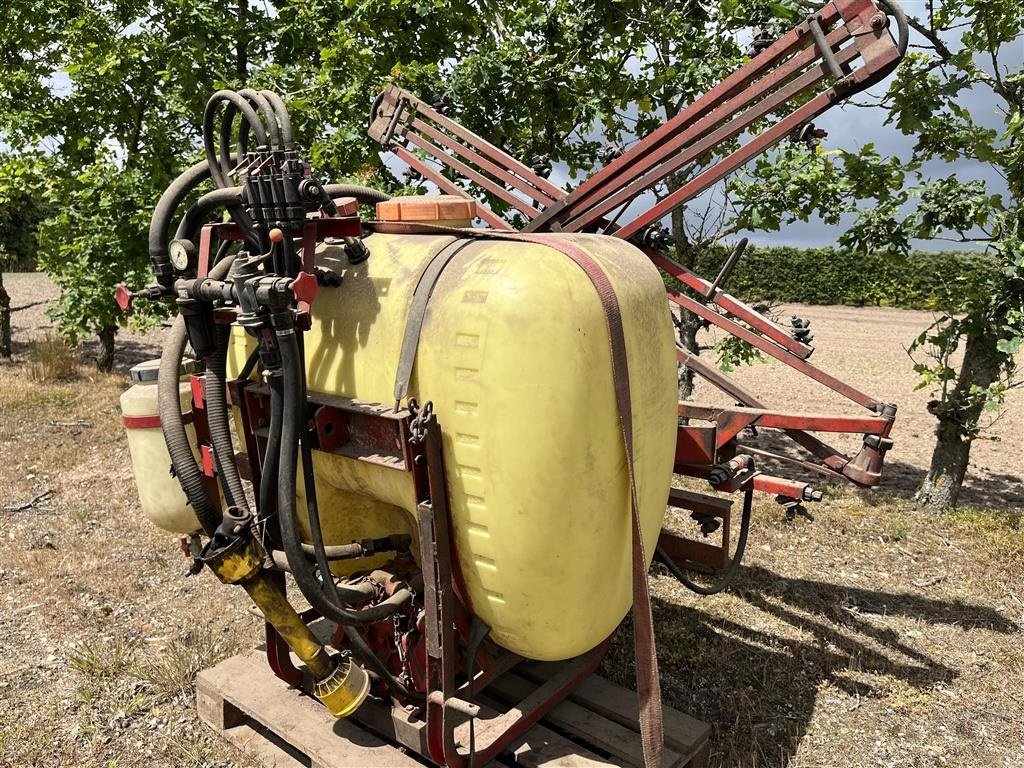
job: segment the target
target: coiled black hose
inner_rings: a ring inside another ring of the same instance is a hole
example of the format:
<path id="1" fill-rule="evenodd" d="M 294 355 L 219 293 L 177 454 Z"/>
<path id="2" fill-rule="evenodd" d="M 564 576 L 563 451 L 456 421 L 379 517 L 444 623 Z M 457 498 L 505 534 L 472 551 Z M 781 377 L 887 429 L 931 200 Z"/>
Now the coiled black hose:
<path id="1" fill-rule="evenodd" d="M 660 546 L 656 548 L 656 556 L 682 584 L 695 593 L 705 596 L 716 594 L 727 588 L 735 578 L 745 553 L 752 513 L 752 505 L 753 491 L 748 489 L 744 496 L 740 530 L 734 555 L 726 569 L 721 573 L 717 581 L 709 586 L 703 586 L 693 581 L 671 558 Z"/>
<path id="2" fill-rule="evenodd" d="M 386 681 L 388 685 L 406 699 L 418 700 L 424 697 L 407 688 L 373 652 L 357 628 L 358 625 L 372 624 L 393 614 L 400 605 L 379 605 L 357 611 L 347 610 L 327 599 L 323 592 L 323 585 L 309 565 L 302 550 L 297 524 L 295 507 L 298 448 L 304 422 L 303 377 L 298 341 L 293 328 L 277 331 L 283 372 L 282 411 L 282 427 L 278 476 L 278 512 L 283 546 L 295 580 L 305 598 L 322 616 L 343 626 L 358 658 Z M 324 581 L 334 582 L 329 570 L 322 570 L 321 575 Z"/>
<path id="3" fill-rule="evenodd" d="M 258 93 L 267 100 L 276 114 L 280 128 L 282 144 L 287 148 L 294 144 L 294 140 L 292 126 L 289 114 L 285 103 L 280 96 L 272 91 L 266 90 L 262 90 Z"/>
<path id="4" fill-rule="evenodd" d="M 242 187 L 226 187 L 214 190 L 200 197 L 193 205 L 188 208 L 179 223 L 175 233 L 175 239 L 186 239 L 194 242 L 202 225 L 213 211 L 222 208 L 230 210 L 242 207 Z M 246 214 L 250 227 L 241 227 L 249 245 L 259 248 L 259 242 L 253 233 L 251 220 Z"/>
<path id="5" fill-rule="evenodd" d="M 230 176 L 234 162 L 240 162 L 246 151 L 245 140 L 248 132 L 240 131 L 237 155 L 231 155 L 230 136 L 235 112 L 241 112 L 244 124 L 251 126 L 260 145 L 267 144 L 267 135 L 258 115 L 246 98 L 232 91 L 222 90 L 216 92 L 207 103 L 203 118 L 203 132 L 204 151 L 211 176 L 219 188 L 233 187 Z M 241 203 L 232 203 L 226 206 L 232 218 L 253 243 L 260 243 L 255 224 Z M 218 109 L 223 103 L 227 104 L 219 135 L 219 155 L 214 145 L 214 124 Z"/>
<path id="6" fill-rule="evenodd" d="M 281 432 L 283 409 L 282 378 L 278 375 L 271 375 L 269 380 L 270 394 L 270 420 L 268 429 L 267 446 L 261 467 L 261 482 L 259 490 L 259 509 L 265 549 L 275 549 L 281 547 L 280 524 L 276 527 L 269 524 L 277 504 L 278 470 L 281 447 Z"/>
<path id="7" fill-rule="evenodd" d="M 267 99 L 257 91 L 249 89 L 238 90 L 239 95 L 246 99 L 258 108 L 263 119 L 271 147 L 284 148 L 279 130 L 277 114 Z M 246 130 L 244 122 L 240 130 Z"/>
<path id="8" fill-rule="evenodd" d="M 180 314 L 175 320 L 161 354 L 158 376 L 158 407 L 162 432 L 171 458 L 175 474 L 206 535 L 212 535 L 221 522 L 221 516 L 207 494 L 204 484 L 204 476 L 196 461 L 182 419 L 179 391 L 180 367 L 188 339 L 184 319 Z M 225 278 L 235 257 L 231 254 L 210 269 L 210 278 L 218 280 Z"/>
<path id="9" fill-rule="evenodd" d="M 237 93 L 229 90 L 219 90 L 209 100 L 204 111 L 203 124 L 204 149 L 212 176 L 219 187 L 232 187 L 229 180 L 230 164 L 230 151 L 221 146 L 219 156 L 214 144 L 214 123 L 218 108 L 225 102 L 229 105 L 230 114 L 232 118 L 235 110 L 239 111 L 252 127 L 258 143 L 264 146 L 267 142 L 267 135 L 256 112 L 248 101 Z M 226 118 L 224 122 L 230 130 L 231 120 Z"/>
<path id="10" fill-rule="evenodd" d="M 158 282 L 168 288 L 173 284 L 167 247 L 167 234 L 176 211 L 184 200 L 193 190 L 210 177 L 210 170 L 208 162 L 202 161 L 187 169 L 171 182 L 162 194 L 151 217 L 148 235 L 148 251 Z"/>
<path id="11" fill-rule="evenodd" d="M 298 465 L 299 448 L 305 423 L 303 374 L 298 343 L 294 329 L 277 332 L 283 373 L 282 418 L 278 472 L 277 507 L 283 548 L 291 564 L 296 581 L 307 601 L 327 618 L 347 626 L 372 624 L 393 614 L 396 606 L 375 606 L 355 611 L 346 610 L 341 604 L 362 601 L 365 597 L 360 593 L 350 593 L 334 584 L 325 557 L 322 565 L 319 561 L 324 547 L 315 503 L 309 510 L 314 517 L 310 522 L 321 572 L 320 580 L 309 566 L 303 551 L 296 515 L 296 480 Z M 322 580 L 332 585 L 326 589 L 337 590 L 338 599 L 336 603 L 326 599 Z M 316 496 L 306 489 L 307 499 Z"/>

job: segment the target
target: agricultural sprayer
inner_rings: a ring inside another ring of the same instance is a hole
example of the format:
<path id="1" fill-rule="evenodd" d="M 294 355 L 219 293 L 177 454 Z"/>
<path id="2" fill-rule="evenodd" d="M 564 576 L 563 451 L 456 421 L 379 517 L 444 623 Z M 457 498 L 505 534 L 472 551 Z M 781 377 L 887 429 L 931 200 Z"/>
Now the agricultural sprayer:
<path id="1" fill-rule="evenodd" d="M 482 765 L 504 750 L 596 668 L 616 627 L 632 607 L 643 758 L 651 766 L 662 762 L 662 713 L 646 571 L 654 557 L 699 592 L 722 588 L 743 558 L 753 492 L 767 492 L 791 508 L 821 498 L 807 482 L 761 471 L 767 457 L 866 488 L 878 484 L 896 410 L 812 365 L 808 328 L 783 328 L 724 291 L 724 284 L 743 251 L 741 243 L 714 280 L 703 279 L 662 252 L 657 232 L 663 217 L 782 139 L 806 131 L 812 118 L 891 73 L 907 48 L 907 26 L 901 10 L 889 0 L 835 0 L 814 12 L 701 98 L 569 192 L 406 91 L 392 86 L 372 106 L 369 135 L 445 194 L 395 198 L 365 187 L 322 183 L 302 157 L 283 101 L 270 91 L 217 91 L 202 120 L 206 160 L 183 173 L 163 194 L 153 214 L 149 245 L 156 282 L 134 296 L 176 302 L 178 313 L 158 365 L 140 366 L 122 404 L 142 507 L 156 526 L 181 534 L 196 571 L 207 565 L 222 582 L 243 587 L 267 620 L 267 658 L 277 676 L 317 697 L 336 717 L 348 716 L 370 696 L 420 720 L 424 758 L 444 766 Z M 678 343 L 669 306 L 680 307 L 862 406 L 861 417 L 775 411 Z M 485 720 L 476 698 L 491 682 L 524 660 L 571 662 L 506 712 Z M 737 147 L 637 216 L 631 202 L 727 141 Z M 737 405 L 719 408 L 677 400 L 679 363 L 725 392 Z M 743 494 L 737 545 L 730 556 L 731 500 L 670 487 L 673 473 L 704 479 L 714 491 Z M 757 447 L 754 430 L 778 430 L 807 453 L 803 459 Z M 526 224 L 518 231 L 470 195 L 468 188 L 502 201 Z M 860 452 L 849 458 L 812 433 L 862 434 Z M 667 506 L 691 513 L 694 536 L 661 529 Z M 210 177 L 218 187 L 178 214 L 189 192 Z M 310 606 L 300 614 L 285 597 L 286 573 Z M 718 583 L 697 586 L 686 572 L 710 568 Z M 361 220 L 360 206 L 375 205 L 376 220 Z M 188 344 L 199 370 L 182 367 Z M 134 295 L 122 286 L 117 298 L 125 307 Z M 666 291 L 665 272 L 685 289 Z M 722 544 L 707 543 L 720 527 Z"/>

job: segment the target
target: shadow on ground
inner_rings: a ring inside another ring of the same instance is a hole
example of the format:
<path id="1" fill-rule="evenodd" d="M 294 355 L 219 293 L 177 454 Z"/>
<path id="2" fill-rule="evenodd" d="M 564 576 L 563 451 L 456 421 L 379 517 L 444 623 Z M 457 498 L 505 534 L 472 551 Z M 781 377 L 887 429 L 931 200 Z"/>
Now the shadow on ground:
<path id="1" fill-rule="evenodd" d="M 741 611 L 743 623 L 702 610 L 702 602 L 688 607 L 657 598 L 653 601 L 664 702 L 713 725 L 713 765 L 742 765 L 787 766 L 803 739 L 823 691 L 831 686 L 843 694 L 842 706 L 858 708 L 864 700 L 884 699 L 891 691 L 877 689 L 879 684 L 909 687 L 920 691 L 955 680 L 959 673 L 936 658 L 910 647 L 901 633 L 879 625 L 881 617 L 911 618 L 933 626 L 982 627 L 1005 635 L 1018 630 L 1017 625 L 989 607 L 931 599 L 912 594 L 853 588 L 816 580 L 785 577 L 757 566 L 742 568 L 731 591 L 746 604 Z M 603 672 L 631 686 L 634 680 L 622 680 L 621 670 L 631 669 L 632 656 L 630 628 L 620 634 Z"/>
<path id="2" fill-rule="evenodd" d="M 159 337 L 154 336 L 152 341 L 133 338 L 118 338 L 116 342 L 113 371 L 126 374 L 131 368 L 141 362 L 158 358 L 161 350 Z M 95 364 L 100 352 L 99 344 L 95 337 L 89 337 L 75 351 L 84 371 L 95 368 Z M 36 339 L 15 336 L 12 340 L 12 353 L 15 359 L 24 360 L 28 355 Z"/>

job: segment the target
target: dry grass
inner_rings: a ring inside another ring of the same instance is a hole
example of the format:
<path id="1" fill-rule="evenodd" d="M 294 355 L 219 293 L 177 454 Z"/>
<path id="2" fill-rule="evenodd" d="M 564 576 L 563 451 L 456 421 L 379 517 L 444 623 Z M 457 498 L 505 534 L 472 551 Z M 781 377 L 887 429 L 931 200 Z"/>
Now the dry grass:
<path id="1" fill-rule="evenodd" d="M 835 491 L 815 511 L 815 521 L 790 520 L 767 498 L 757 505 L 745 566 L 732 591 L 705 599 L 688 592 L 656 566 L 652 581 L 665 701 L 714 725 L 713 766 L 1024 766 L 1024 533 L 1021 510 L 966 509 L 943 517 L 924 515 L 900 498 Z M 607 673 L 631 683 L 629 635 L 618 638 Z"/>
<path id="2" fill-rule="evenodd" d="M 28 350 L 26 370 L 30 379 L 35 382 L 52 382 L 68 380 L 74 378 L 78 372 L 79 364 L 73 349 L 60 337 L 47 333 L 43 339 L 32 342 Z"/>
<path id="3" fill-rule="evenodd" d="M 712 766 L 1024 766 L 1024 601 L 1021 510 L 967 510 L 942 518 L 924 516 L 893 495 L 835 492 L 815 509 L 816 521 L 788 520 L 768 499 L 757 505 L 746 567 L 732 592 L 709 598 L 696 597 L 655 567 L 652 582 L 665 701 L 714 725 Z M 31 383 L 24 366 L 0 365 L 0 510 L 52 491 L 34 506 L 15 512 L 0 512 L 0 645 L 5 663 L 0 678 L 0 766 L 246 766 L 252 763 L 198 723 L 191 688 L 196 671 L 260 641 L 260 626 L 246 610 L 243 593 L 223 587 L 206 573 L 188 579 L 176 542 L 149 526 L 139 513 L 116 404 L 125 379 L 96 374 L 85 380 Z M 606 674 L 624 682 L 632 676 L 628 633 L 622 632 L 606 665 Z"/>

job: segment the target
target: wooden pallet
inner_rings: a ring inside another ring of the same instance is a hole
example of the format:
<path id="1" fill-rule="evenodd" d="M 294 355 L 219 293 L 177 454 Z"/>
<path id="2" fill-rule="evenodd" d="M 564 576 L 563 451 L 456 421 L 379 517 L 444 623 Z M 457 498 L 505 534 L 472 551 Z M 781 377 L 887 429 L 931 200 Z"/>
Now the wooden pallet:
<path id="1" fill-rule="evenodd" d="M 318 701 L 288 686 L 273 674 L 261 653 L 255 651 L 229 659 L 199 674 L 197 681 L 197 707 L 200 718 L 233 743 L 273 768 L 400 768 L 432 764 L 420 755 L 425 753 L 425 723 L 401 709 L 370 699 L 349 719 L 335 720 Z M 598 768 L 642 765 L 635 693 L 593 675 L 491 766 Z M 665 768 L 701 768 L 707 760 L 709 726 L 673 709 L 665 708 Z M 480 697 L 483 720 L 508 708 L 550 676 L 552 665 L 530 663 L 503 676 Z"/>

